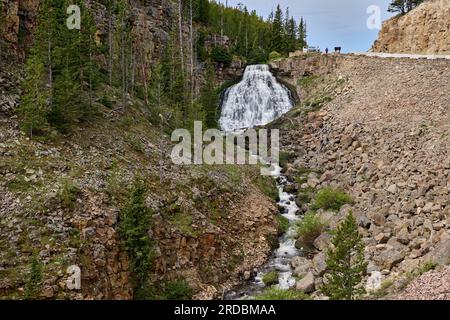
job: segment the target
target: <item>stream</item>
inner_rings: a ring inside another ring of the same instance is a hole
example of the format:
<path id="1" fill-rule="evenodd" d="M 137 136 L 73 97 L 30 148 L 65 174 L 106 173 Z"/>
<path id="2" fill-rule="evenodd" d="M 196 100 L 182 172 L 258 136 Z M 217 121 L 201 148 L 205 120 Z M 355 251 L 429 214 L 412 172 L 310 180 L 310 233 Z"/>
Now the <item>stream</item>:
<path id="1" fill-rule="evenodd" d="M 241 82 L 231 87 L 225 92 L 222 106 L 221 117 L 219 121 L 222 131 L 231 132 L 256 126 L 268 124 L 290 110 L 294 106 L 289 90 L 277 81 L 267 65 L 253 65 L 247 67 Z M 276 179 L 279 196 L 278 204 L 282 209 L 282 214 L 290 223 L 287 232 L 279 238 L 279 246 L 271 255 L 267 262 L 260 268 L 253 280 L 246 281 L 224 295 L 224 299 L 229 300 L 247 299 L 261 293 L 266 287 L 261 279 L 268 273 L 274 271 L 278 272 L 279 280 L 277 286 L 281 289 L 289 289 L 296 283 L 290 261 L 299 254 L 295 246 L 296 226 L 298 219 L 297 213 L 299 209 L 295 202 L 295 195 L 286 192 L 285 190 L 289 183 L 286 177 L 282 175 L 280 166 L 272 165 L 271 175 Z"/>

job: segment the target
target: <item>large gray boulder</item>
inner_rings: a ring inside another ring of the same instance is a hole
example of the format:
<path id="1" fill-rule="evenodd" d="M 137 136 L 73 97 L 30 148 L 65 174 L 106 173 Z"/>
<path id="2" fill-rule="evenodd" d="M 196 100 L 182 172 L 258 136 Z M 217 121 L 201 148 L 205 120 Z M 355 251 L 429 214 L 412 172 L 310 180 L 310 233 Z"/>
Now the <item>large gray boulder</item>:
<path id="1" fill-rule="evenodd" d="M 296 286 L 296 290 L 306 293 L 310 293 L 314 291 L 315 289 L 315 278 L 312 272 L 308 272 L 307 275 L 297 282 Z"/>

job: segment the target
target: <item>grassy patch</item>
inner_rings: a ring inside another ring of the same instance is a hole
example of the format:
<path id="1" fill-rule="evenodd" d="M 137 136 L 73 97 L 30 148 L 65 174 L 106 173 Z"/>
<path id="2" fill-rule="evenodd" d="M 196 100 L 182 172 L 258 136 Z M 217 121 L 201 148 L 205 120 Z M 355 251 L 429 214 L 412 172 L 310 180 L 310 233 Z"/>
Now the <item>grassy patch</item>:
<path id="1" fill-rule="evenodd" d="M 122 178 L 120 169 L 119 164 L 117 160 L 113 160 L 108 176 L 106 180 L 106 187 L 105 191 L 109 196 L 112 200 L 116 200 L 119 202 L 123 202 L 123 201 L 127 195 L 127 189 L 125 183 Z"/>
<path id="2" fill-rule="evenodd" d="M 319 78 L 319 76 L 313 75 L 309 75 L 311 76 L 306 76 L 301 78 L 298 82 L 298 83 L 303 89 L 311 87 L 314 83 L 315 84 Z"/>
<path id="3" fill-rule="evenodd" d="M 189 212 L 185 212 L 176 202 L 172 202 L 171 204 L 167 205 L 164 209 L 162 213 L 164 218 L 166 219 L 182 233 L 189 236 L 196 237 L 199 235 L 199 232 L 193 229 L 192 224 L 193 223 L 192 216 Z"/>
<path id="4" fill-rule="evenodd" d="M 130 145 L 133 150 L 140 153 L 144 151 L 144 148 L 139 136 L 136 135 L 132 133 L 127 133 L 129 134 L 125 135 L 125 141 Z"/>
<path id="5" fill-rule="evenodd" d="M 274 177 L 268 176 L 259 175 L 256 179 L 257 180 L 254 180 L 257 186 L 261 191 L 264 194 L 270 198 L 275 201 L 278 201 L 279 194 L 275 179 L 272 178 Z"/>
<path id="6" fill-rule="evenodd" d="M 227 269 L 227 270 L 231 272 L 231 271 L 235 270 L 237 266 L 243 262 L 245 255 L 242 249 L 241 248 L 241 252 L 237 254 L 233 254 L 229 260 L 228 258 Z"/>
<path id="7" fill-rule="evenodd" d="M 386 296 L 389 292 L 389 288 L 391 288 L 394 283 L 394 280 L 390 278 L 391 279 L 385 279 L 381 284 L 380 288 L 376 291 L 372 293 L 372 296 L 376 298 L 381 298 Z"/>
<path id="8" fill-rule="evenodd" d="M 275 287 L 270 287 L 272 288 L 268 288 L 254 298 L 254 300 L 310 300 L 311 298 L 307 294 L 293 290 L 285 290 L 279 289 Z"/>
<path id="9" fill-rule="evenodd" d="M 278 284 L 279 279 L 278 274 L 278 272 L 274 271 L 268 273 L 263 276 L 262 280 L 266 286 L 270 286 L 276 284 Z"/>
<path id="10" fill-rule="evenodd" d="M 177 227 L 178 230 L 187 235 L 193 236 L 194 237 L 199 236 L 197 232 L 193 230 L 192 223 L 192 217 L 190 214 L 182 212 L 177 212 L 169 218 L 170 223 Z"/>
<path id="11" fill-rule="evenodd" d="M 278 232 L 280 235 L 285 233 L 288 231 L 290 224 L 289 220 L 285 217 L 281 215 L 277 215 L 276 217 L 278 224 Z"/>
<path id="12" fill-rule="evenodd" d="M 42 264 L 35 255 L 32 260 L 30 270 L 26 281 L 25 288 L 25 299 L 30 300 L 38 299 L 42 288 L 42 282 L 43 278 L 42 273 Z"/>
<path id="13" fill-rule="evenodd" d="M 7 185 L 8 189 L 12 192 L 25 192 L 29 190 L 31 188 L 32 184 L 31 182 L 27 182 L 25 181 L 23 176 L 19 176 L 12 180 L 7 183 Z"/>
<path id="14" fill-rule="evenodd" d="M 313 246 L 313 243 L 316 238 L 321 235 L 324 230 L 326 225 L 318 216 L 315 212 L 308 212 L 298 224 L 297 232 L 299 239 L 303 244 L 309 248 Z"/>
<path id="15" fill-rule="evenodd" d="M 324 188 L 319 190 L 317 194 L 313 207 L 315 210 L 320 209 L 338 211 L 345 204 L 353 202 L 351 198 L 348 194 L 341 190 L 332 188 Z"/>
<path id="16" fill-rule="evenodd" d="M 75 205 L 76 200 L 81 191 L 77 185 L 72 181 L 67 179 L 66 179 L 61 182 L 63 183 L 62 184 L 61 189 L 59 193 L 59 199 L 62 206 L 68 209 L 72 209 Z"/>
<path id="17" fill-rule="evenodd" d="M 435 269 L 437 265 L 437 264 L 434 263 L 430 261 L 427 261 L 422 264 L 416 269 L 410 272 L 407 272 L 398 282 L 398 289 L 401 290 L 405 289 L 412 281 L 427 272 Z"/>

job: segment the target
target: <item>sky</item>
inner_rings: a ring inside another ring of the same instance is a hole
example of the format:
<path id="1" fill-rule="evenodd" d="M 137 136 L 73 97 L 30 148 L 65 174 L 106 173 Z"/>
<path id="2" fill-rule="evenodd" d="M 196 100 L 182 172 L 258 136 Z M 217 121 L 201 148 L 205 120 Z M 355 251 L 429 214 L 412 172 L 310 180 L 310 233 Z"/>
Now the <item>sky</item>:
<path id="1" fill-rule="evenodd" d="M 259 15 L 266 18 L 279 2 L 284 12 L 286 7 L 289 7 L 290 15 L 295 17 L 298 21 L 302 15 L 306 19 L 308 34 L 308 44 L 311 46 L 318 46 L 322 51 L 328 47 L 331 51 L 336 46 L 341 46 L 343 52 L 355 52 L 368 51 L 377 37 L 379 29 L 370 30 L 367 26 L 367 21 L 372 14 L 367 13 L 367 9 L 372 5 L 378 6 L 381 10 L 381 22 L 394 15 L 386 11 L 391 0 L 277 0 L 273 1 L 263 0 L 228 0 L 228 6 L 235 6 L 239 3 L 243 3 L 250 10 L 256 10 Z M 225 3 L 225 0 L 219 0 L 218 2 Z"/>

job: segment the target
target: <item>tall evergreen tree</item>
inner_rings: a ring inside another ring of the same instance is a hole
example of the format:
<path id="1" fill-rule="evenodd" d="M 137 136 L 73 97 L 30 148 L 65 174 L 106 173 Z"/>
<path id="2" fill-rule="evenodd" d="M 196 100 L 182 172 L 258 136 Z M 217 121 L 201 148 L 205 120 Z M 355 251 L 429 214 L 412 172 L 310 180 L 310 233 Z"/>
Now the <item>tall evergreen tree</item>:
<path id="1" fill-rule="evenodd" d="M 270 36 L 271 42 L 271 46 L 270 50 L 273 51 L 282 52 L 284 47 L 283 44 L 283 39 L 284 39 L 283 35 L 284 31 L 283 24 L 283 14 L 280 5 L 278 5 L 275 12 L 272 24 L 271 37 Z"/>
<path id="2" fill-rule="evenodd" d="M 210 12 L 209 13 L 210 8 L 210 5 L 209 0 L 196 0 L 194 4 L 194 20 L 198 22 L 205 24 L 203 25 L 208 25 L 210 21 L 210 16 L 209 18 Z"/>
<path id="3" fill-rule="evenodd" d="M 49 91 L 46 82 L 45 76 L 46 74 L 44 65 L 37 55 L 32 55 L 26 64 L 26 69 L 27 77 L 22 87 L 24 92 L 21 103 L 19 107 L 19 113 L 23 116 L 22 129 L 32 138 L 34 133 L 42 132 L 47 126 L 47 121 L 46 114 L 48 105 Z"/>
<path id="4" fill-rule="evenodd" d="M 364 244 L 361 236 L 358 231 L 357 223 L 351 211 L 344 221 L 338 227 L 335 231 L 331 242 L 334 246 L 334 249 L 330 249 L 327 254 L 326 264 L 329 271 L 327 282 L 320 290 L 332 299 L 337 300 L 352 300 L 358 298 L 365 292 L 364 287 L 361 286 L 361 282 L 366 271 L 367 265 L 364 259 Z"/>
<path id="5" fill-rule="evenodd" d="M 92 110 L 92 94 L 94 80 L 97 70 L 92 60 L 97 50 L 94 39 L 95 29 L 94 21 L 88 8 L 84 6 L 84 1 L 76 0 L 75 4 L 80 6 L 82 14 L 81 18 L 83 22 L 81 30 L 69 30 L 66 25 L 67 14 L 66 9 L 69 4 L 73 4 L 73 1 L 43 0 L 40 9 L 35 36 L 35 43 L 28 57 L 30 61 L 38 66 L 35 71 L 29 69 L 27 79 L 24 83 L 25 88 L 24 105 L 22 109 L 25 121 L 24 127 L 29 128 L 30 119 L 41 119 L 45 117 L 49 124 L 60 130 L 65 132 L 70 129 L 71 125 L 80 120 L 86 119 Z M 45 85 L 46 89 L 39 96 L 35 94 L 33 99 L 33 89 L 40 88 Z M 39 100 L 38 106 L 30 109 L 29 102 L 34 100 Z M 29 113 L 40 111 L 38 116 Z M 43 76 L 36 73 L 44 72 Z M 32 126 L 36 129 L 35 121 Z"/>
<path id="6" fill-rule="evenodd" d="M 288 52 L 292 52 L 298 49 L 299 45 L 299 42 L 297 38 L 297 25 L 295 19 L 291 17 L 288 22 L 286 30 L 287 46 Z"/>
<path id="7" fill-rule="evenodd" d="M 208 128 L 217 128 L 217 114 L 219 101 L 218 100 L 217 87 L 217 83 L 215 71 L 213 65 L 208 65 L 206 73 L 205 84 L 201 92 L 200 101 L 201 105 L 205 111 L 205 123 Z"/>
<path id="8" fill-rule="evenodd" d="M 34 256 L 31 262 L 31 267 L 28 276 L 26 280 L 25 289 L 25 294 L 24 299 L 31 300 L 38 299 L 42 288 L 42 267 L 40 262 L 36 256 Z"/>
<path id="9" fill-rule="evenodd" d="M 307 40 L 306 42 L 307 37 L 307 34 L 306 21 L 301 17 L 298 28 L 298 40 L 300 48 L 303 48 L 307 46 Z"/>

